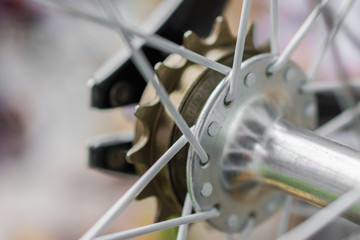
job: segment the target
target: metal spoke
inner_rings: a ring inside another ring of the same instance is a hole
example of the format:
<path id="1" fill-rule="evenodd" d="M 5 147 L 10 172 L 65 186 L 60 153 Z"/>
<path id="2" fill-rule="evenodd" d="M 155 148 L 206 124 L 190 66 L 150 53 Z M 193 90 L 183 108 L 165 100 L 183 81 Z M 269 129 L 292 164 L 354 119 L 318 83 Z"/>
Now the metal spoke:
<path id="1" fill-rule="evenodd" d="M 360 50 L 360 43 L 359 39 L 349 27 L 345 24 L 343 24 L 341 28 L 349 41 L 359 50 Z M 334 14 L 331 8 L 327 7 L 326 10 L 326 12 L 330 19 L 332 19 L 334 18 Z"/>
<path id="2" fill-rule="evenodd" d="M 255 225 L 255 218 L 254 216 L 250 216 L 247 220 L 245 229 L 241 232 L 237 239 L 238 240 L 244 240 L 248 239 Z"/>
<path id="3" fill-rule="evenodd" d="M 356 94 L 350 86 L 349 81 L 350 78 L 347 72 L 344 64 L 341 58 L 340 53 L 339 47 L 337 45 L 335 41 L 331 47 L 331 51 L 333 58 L 339 77 L 343 83 L 343 88 L 339 89 L 339 91 L 334 92 L 337 101 L 341 109 L 345 110 L 352 107 L 356 105 L 357 100 L 356 99 Z M 331 13 L 329 7 L 327 7 L 323 15 L 328 33 L 334 26 L 334 18 Z M 358 130 L 360 129 L 360 123 L 359 118 L 355 117 L 353 123 L 354 127 Z"/>
<path id="4" fill-rule="evenodd" d="M 344 111 L 337 116 L 332 119 L 315 130 L 316 133 L 322 136 L 326 136 L 331 134 L 335 132 L 353 121 L 354 118 L 360 115 L 360 103 L 359 103 L 355 105 L 355 106 Z"/>
<path id="5" fill-rule="evenodd" d="M 142 175 L 139 179 L 119 200 L 98 220 L 79 240 L 89 240 L 96 236 L 109 224 L 123 211 L 151 181 L 159 172 L 172 158 L 180 149 L 184 147 L 188 140 L 183 136 L 182 136 Z"/>
<path id="6" fill-rule="evenodd" d="M 291 212 L 292 214 L 293 197 L 289 195 L 289 196 L 286 197 L 285 203 L 282 211 L 280 224 L 279 227 L 278 232 L 278 236 L 282 236 L 286 231 L 287 233 L 290 218 Z"/>
<path id="7" fill-rule="evenodd" d="M 352 6 L 355 2 L 355 0 L 347 0 L 343 5 L 341 9 L 340 10 L 338 17 L 332 29 L 329 33 L 322 46 L 319 54 L 318 54 L 316 59 L 310 71 L 309 76 L 309 80 L 314 80 L 319 72 L 320 66 L 327 50 L 332 43 L 346 17 Z"/>
<path id="8" fill-rule="evenodd" d="M 160 50 L 170 54 L 171 53 L 176 53 L 186 58 L 191 61 L 205 66 L 224 75 L 226 75 L 230 73 L 231 72 L 231 68 L 227 66 L 207 58 L 190 50 L 176 44 L 157 35 L 148 36 L 146 44 L 152 47 Z"/>
<path id="9" fill-rule="evenodd" d="M 301 91 L 305 92 L 306 93 L 322 93 L 333 92 L 341 90 L 345 87 L 343 83 L 335 82 L 315 81 L 307 82 L 302 86 Z M 347 85 L 352 88 L 356 90 L 360 90 L 360 79 L 353 79 L 348 82 Z"/>
<path id="10" fill-rule="evenodd" d="M 34 0 L 42 3 L 45 1 L 49 2 L 53 2 L 57 5 L 52 6 L 60 9 L 60 10 L 77 17 L 80 17 L 87 20 L 118 31 L 120 29 L 125 33 L 130 35 L 130 34 L 142 39 L 143 39 L 145 44 L 151 47 L 170 54 L 175 53 L 180 55 L 195 63 L 206 66 L 206 67 L 225 75 L 230 74 L 231 68 L 220 63 L 207 58 L 201 55 L 183 47 L 164 38 L 160 36 L 156 35 L 150 35 L 143 33 L 135 28 L 125 26 L 120 22 L 111 22 L 96 16 L 80 11 L 69 6 L 60 1 L 48 0 Z"/>
<path id="11" fill-rule="evenodd" d="M 95 240 L 119 240 L 132 238 L 150 233 L 182 225 L 200 221 L 220 216 L 217 209 L 211 209 L 213 210 L 206 211 L 177 218 L 141 227 L 135 228 L 121 232 L 107 235 L 95 238 Z"/>
<path id="12" fill-rule="evenodd" d="M 189 193 L 187 193 L 186 196 L 183 207 L 182 214 L 181 216 L 184 217 L 191 214 L 192 208 L 192 203 L 191 198 Z M 179 228 L 177 236 L 177 240 L 186 240 L 188 229 L 189 225 L 188 224 L 184 224 L 179 227 Z"/>
<path id="13" fill-rule="evenodd" d="M 306 35 L 310 30 L 312 26 L 313 26 L 320 15 L 328 4 L 334 0 L 324 0 L 319 4 L 318 4 L 310 14 L 296 33 L 290 41 L 283 52 L 280 54 L 279 58 L 275 60 L 275 62 L 271 64 L 268 70 L 270 73 L 275 72 L 282 68 L 286 63 L 289 59 L 292 54 L 297 48 Z"/>
<path id="14" fill-rule="evenodd" d="M 339 198 L 324 208 L 304 222 L 289 232 L 277 239 L 280 240 L 301 240 L 309 238 L 311 236 L 333 221 L 335 219 L 343 213 L 354 204 L 359 201 L 360 197 L 360 189 L 356 188 L 356 189 L 351 190 L 343 195 Z"/>
<path id="15" fill-rule="evenodd" d="M 235 49 L 234 60 L 231 74 L 230 79 L 230 88 L 225 100 L 227 102 L 231 102 L 234 98 L 236 88 L 238 80 L 238 76 L 241 70 L 241 66 L 242 62 L 245 43 L 246 36 L 247 32 L 247 28 L 251 7 L 252 0 L 245 0 L 243 1 L 242 10 L 238 32 L 236 45 Z"/>
<path id="16" fill-rule="evenodd" d="M 153 70 L 151 65 L 141 50 L 136 50 L 133 46 L 130 37 L 133 35 L 124 34 L 122 27 L 119 24 L 119 28 L 117 31 L 121 37 L 125 40 L 125 45 L 131 49 L 132 53 L 132 59 L 135 65 L 144 78 L 153 85 L 163 105 L 169 113 L 176 124 L 180 130 L 185 136 L 196 152 L 203 163 L 207 163 L 208 157 L 206 153 L 194 135 L 181 115 L 173 105 L 171 102 L 165 89 L 155 77 L 155 74 Z M 118 13 L 115 11 L 110 2 L 106 1 L 96 0 L 99 4 L 113 21 L 119 22 Z"/>
<path id="17" fill-rule="evenodd" d="M 279 28 L 278 24 L 279 20 L 279 13 L 278 0 L 271 0 L 271 34 L 270 38 L 271 46 L 271 53 L 275 55 L 278 55 L 279 53 L 279 32 L 278 34 Z"/>

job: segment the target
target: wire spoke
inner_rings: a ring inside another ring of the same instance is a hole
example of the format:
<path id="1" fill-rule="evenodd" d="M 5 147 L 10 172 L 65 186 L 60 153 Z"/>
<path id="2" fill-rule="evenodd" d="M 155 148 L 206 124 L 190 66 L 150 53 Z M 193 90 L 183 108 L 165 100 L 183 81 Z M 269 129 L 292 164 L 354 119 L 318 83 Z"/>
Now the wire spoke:
<path id="1" fill-rule="evenodd" d="M 352 122 L 354 118 L 360 115 L 360 103 L 359 103 L 355 105 L 355 106 L 344 111 L 337 116 L 332 119 L 315 130 L 316 133 L 322 136 L 327 136 L 337 131 L 348 124 Z"/>
<path id="2" fill-rule="evenodd" d="M 271 53 L 275 55 L 278 55 L 279 53 L 279 25 L 278 27 L 279 21 L 279 13 L 278 0 L 271 0 L 271 35 L 270 39 L 271 47 Z"/>
<path id="3" fill-rule="evenodd" d="M 280 240 L 301 240 L 309 238 L 311 236 L 333 221 L 335 219 L 343 213 L 354 204 L 359 201 L 360 197 L 360 189 L 356 188 L 351 190 L 343 195 L 339 198 L 301 224 L 292 230 L 277 239 Z"/>
<path id="4" fill-rule="evenodd" d="M 270 73 L 275 72 L 281 69 L 286 63 L 289 59 L 292 54 L 296 49 L 315 23 L 318 18 L 328 4 L 334 0 L 324 0 L 319 4 L 318 4 L 310 14 L 296 33 L 290 41 L 284 50 L 280 55 L 278 59 L 276 59 L 274 63 L 271 64 L 268 70 Z"/>
<path id="5" fill-rule="evenodd" d="M 287 233 L 290 218 L 291 212 L 292 214 L 293 197 L 289 195 L 288 197 L 287 195 L 285 202 L 281 216 L 281 219 L 278 231 L 278 236 L 282 236 L 286 231 Z"/>
<path id="6" fill-rule="evenodd" d="M 121 232 L 107 235 L 95 238 L 95 240 L 119 240 L 132 238 L 150 233 L 163 230 L 169 228 L 200 221 L 220 216 L 219 215 L 219 211 L 216 209 L 211 209 L 213 210 L 206 211 L 185 216 L 174 219 L 169 220 L 141 227 L 135 228 Z"/>
<path id="7" fill-rule="evenodd" d="M 230 73 L 231 72 L 231 68 L 227 66 L 207 58 L 190 50 L 176 44 L 157 35 L 152 35 L 154 36 L 148 36 L 146 44 L 152 47 L 163 51 L 167 53 L 176 53 L 186 58 L 191 61 L 205 66 L 224 75 L 226 75 Z"/>
<path id="8" fill-rule="evenodd" d="M 355 0 L 347 0 L 343 5 L 341 9 L 340 10 L 339 14 L 332 29 L 328 34 L 321 48 L 320 52 L 315 60 L 314 64 L 313 64 L 309 74 L 309 80 L 314 80 L 319 72 L 320 66 L 327 51 L 329 47 L 332 43 L 346 17 L 352 6 L 355 2 Z"/>
<path id="9" fill-rule="evenodd" d="M 308 81 L 301 87 L 301 91 L 305 92 L 306 93 L 322 93 L 333 92 L 338 91 L 344 89 L 344 84 L 342 83 L 334 82 L 314 81 Z M 353 79 L 347 83 L 348 86 L 356 90 L 360 90 L 360 79 Z"/>
<path id="10" fill-rule="evenodd" d="M 128 35 L 124 33 L 122 28 L 119 24 L 119 28 L 117 31 L 119 34 L 125 41 L 126 46 L 130 48 L 132 52 L 132 59 L 135 65 L 144 78 L 153 85 L 163 105 L 167 110 L 176 124 L 180 130 L 185 136 L 196 152 L 199 156 L 202 162 L 207 162 L 208 157 L 205 151 L 202 147 L 199 142 L 194 135 L 181 115 L 176 109 L 171 102 L 165 89 L 155 77 L 155 74 L 150 64 L 145 56 L 141 50 L 136 50 L 133 46 L 131 40 L 132 34 Z M 99 4 L 113 21 L 119 22 L 118 13 L 115 11 L 110 2 L 106 1 L 96 0 Z"/>
<path id="11" fill-rule="evenodd" d="M 186 196 L 185 201 L 183 207 L 182 214 L 181 216 L 183 217 L 191 214 L 192 209 L 192 205 L 191 198 L 189 193 L 187 193 Z M 177 240 L 186 240 L 188 229 L 189 225 L 188 224 L 184 224 L 179 227 L 179 228 L 177 236 Z"/>
<path id="12" fill-rule="evenodd" d="M 169 54 L 174 53 L 178 54 L 184 57 L 193 62 L 207 67 L 222 74 L 226 75 L 230 73 L 231 68 L 218 62 L 214 61 L 183 47 L 164 38 L 158 35 L 149 35 L 142 32 L 133 28 L 125 26 L 120 22 L 111 22 L 96 16 L 80 11 L 69 6 L 60 1 L 48 0 L 34 0 L 42 3 L 45 1 L 52 2 L 57 5 L 51 7 L 56 7 L 62 11 L 63 11 L 74 16 L 82 18 L 87 20 L 118 31 L 120 28 L 124 33 L 133 35 L 144 40 L 146 45 Z"/>
<path id="13" fill-rule="evenodd" d="M 337 101 L 341 109 L 345 110 L 352 107 L 356 105 L 357 100 L 356 99 L 356 94 L 350 86 L 349 81 L 350 78 L 346 70 L 346 68 L 342 60 L 340 55 L 340 51 L 335 41 L 331 46 L 331 50 L 336 68 L 339 76 L 343 83 L 343 88 L 339 89 L 339 91 L 334 92 Z M 329 6 L 324 12 L 323 16 L 328 30 L 329 32 L 334 26 L 334 19 L 331 14 Z M 360 121 L 358 117 L 354 117 L 354 121 L 352 122 L 355 128 L 360 129 Z"/>
<path id="14" fill-rule="evenodd" d="M 235 93 L 238 80 L 238 76 L 241 70 L 241 66 L 243 57 L 245 42 L 246 37 L 247 33 L 247 28 L 251 7 L 252 0 L 244 0 L 243 3 L 241 16 L 239 26 L 236 45 L 235 50 L 234 59 L 230 80 L 230 86 L 229 91 L 226 97 L 226 102 L 231 102 L 234 98 Z"/>
<path id="15" fill-rule="evenodd" d="M 187 142 L 186 138 L 183 135 L 149 168 L 129 190 L 108 210 L 88 231 L 82 236 L 80 240 L 89 240 L 96 236 L 122 212 L 125 210 L 125 209 L 138 195 L 151 181 L 159 172 L 172 158 L 178 151 L 184 147 Z"/>
<path id="16" fill-rule="evenodd" d="M 241 232 L 237 239 L 238 240 L 244 240 L 248 239 L 255 225 L 255 218 L 256 217 L 252 216 L 247 219 L 247 220 L 245 229 Z"/>

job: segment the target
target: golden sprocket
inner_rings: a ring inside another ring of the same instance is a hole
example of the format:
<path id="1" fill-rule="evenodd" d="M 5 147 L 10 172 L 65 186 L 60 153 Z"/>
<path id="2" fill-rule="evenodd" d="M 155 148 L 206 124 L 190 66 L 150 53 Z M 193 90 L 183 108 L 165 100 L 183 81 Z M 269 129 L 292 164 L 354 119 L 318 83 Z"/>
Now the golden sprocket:
<path id="1" fill-rule="evenodd" d="M 206 101 L 215 87 L 225 76 L 198 64 L 191 62 L 176 54 L 170 54 L 162 63 L 158 63 L 155 67 L 156 76 L 168 92 L 170 100 L 183 117 L 189 126 L 194 125 Z M 168 112 L 163 107 L 153 87 L 148 84 L 136 109 L 135 115 L 137 119 L 136 124 L 136 133 L 134 143 L 127 156 L 129 162 L 135 165 L 138 173 L 143 174 L 177 139 L 181 136 L 181 132 L 176 126 Z M 139 200 L 153 195 L 157 198 L 158 206 L 156 221 L 160 221 L 181 213 L 182 205 L 187 191 L 186 178 L 186 166 L 188 147 L 185 147 L 175 155 L 171 161 L 145 189 L 138 197 Z M 191 31 L 187 31 L 184 35 L 183 42 L 184 47 L 220 63 L 231 66 L 232 64 L 236 39 L 230 31 L 227 23 L 224 18 L 218 17 L 209 36 L 205 39 L 201 39 Z M 253 27 L 249 28 L 246 40 L 244 54 L 244 59 L 267 51 L 267 47 L 256 49 L 253 43 Z"/>

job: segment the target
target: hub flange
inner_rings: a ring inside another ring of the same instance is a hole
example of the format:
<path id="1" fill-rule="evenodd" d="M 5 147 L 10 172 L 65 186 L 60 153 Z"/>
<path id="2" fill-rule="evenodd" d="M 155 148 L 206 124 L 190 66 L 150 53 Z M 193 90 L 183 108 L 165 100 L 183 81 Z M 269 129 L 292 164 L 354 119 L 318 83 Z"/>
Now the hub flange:
<path id="1" fill-rule="evenodd" d="M 195 152 L 190 147 L 187 168 L 187 183 L 195 208 L 199 211 L 207 210 L 217 206 L 220 212 L 220 217 L 208 220 L 210 224 L 221 231 L 232 232 L 241 231 L 245 226 L 246 219 L 252 215 L 256 216 L 256 224 L 260 224 L 282 206 L 284 199 L 284 194 L 271 188 L 260 181 L 247 165 L 246 169 L 242 169 L 242 164 L 248 159 L 261 161 L 261 157 L 256 158 L 249 149 L 258 146 L 262 146 L 261 142 L 266 141 L 263 137 L 267 127 L 280 118 L 285 118 L 298 126 L 313 129 L 317 122 L 315 98 L 312 94 L 302 93 L 299 89 L 306 79 L 306 75 L 294 62 L 290 61 L 280 70 L 270 76 L 266 71 L 273 58 L 271 54 L 263 54 L 250 58 L 242 63 L 242 69 L 239 76 L 235 99 L 229 105 L 224 102 L 229 86 L 228 81 L 224 80 L 214 91 L 205 105 L 196 125 L 196 135 L 209 156 L 209 161 L 205 164 L 201 163 Z M 237 151 L 237 156 L 242 155 L 240 163 L 238 158 L 231 158 L 231 151 Z M 234 137 L 234 133 L 239 131 L 240 127 L 242 135 Z"/>

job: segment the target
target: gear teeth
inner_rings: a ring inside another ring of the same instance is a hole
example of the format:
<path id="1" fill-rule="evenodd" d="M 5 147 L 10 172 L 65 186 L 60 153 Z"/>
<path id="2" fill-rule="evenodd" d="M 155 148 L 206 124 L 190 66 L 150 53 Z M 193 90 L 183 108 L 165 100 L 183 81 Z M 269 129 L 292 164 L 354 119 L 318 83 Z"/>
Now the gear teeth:
<path id="1" fill-rule="evenodd" d="M 154 182 L 150 182 L 149 185 L 146 186 L 136 198 L 137 200 L 141 200 L 145 199 L 149 197 L 156 196 L 156 189 L 154 185 L 153 187 Z"/>
<path id="2" fill-rule="evenodd" d="M 147 121 L 147 119 L 155 119 L 158 111 L 161 107 L 161 103 L 159 99 L 153 86 L 149 84 L 147 87 L 148 94 L 143 98 L 141 103 L 137 107 L 135 111 L 135 115 L 140 121 L 136 123 L 138 127 L 142 129 L 143 133 L 139 136 L 136 136 L 135 139 L 136 144 L 128 151 L 127 156 L 128 162 L 135 164 L 139 164 L 144 163 L 142 159 L 146 159 L 148 156 L 144 156 L 144 152 L 150 148 L 149 144 L 151 133 L 151 129 L 153 129 L 153 121 Z M 162 76 L 157 80 L 163 85 L 167 92 L 170 92 L 173 87 L 178 81 L 178 79 L 173 79 L 173 81 L 164 81 L 164 79 L 167 79 L 170 72 L 172 76 L 181 76 L 181 74 L 184 70 L 187 63 L 186 59 L 178 55 L 171 55 L 162 63 L 157 63 L 155 66 L 155 72 L 156 76 Z"/>
<path id="3" fill-rule="evenodd" d="M 187 60 L 179 55 L 174 54 L 170 55 L 169 56 L 169 57 L 165 59 L 163 63 L 159 63 L 155 65 L 155 72 L 157 77 L 159 77 L 159 80 L 167 91 L 169 93 L 174 86 L 182 72 L 184 71 L 187 65 Z M 169 77 L 169 73 L 171 73 L 171 78 L 172 76 L 173 81 L 163 81 Z M 174 76 L 176 76 L 175 80 Z"/>
<path id="4" fill-rule="evenodd" d="M 136 108 L 135 115 L 140 121 L 136 123 L 138 128 L 142 130 L 142 134 L 135 136 L 135 140 L 136 144 L 127 152 L 127 158 L 128 162 L 135 164 L 139 164 L 143 163 L 143 159 L 148 158 L 143 154 L 150 148 L 149 143 L 150 138 L 151 134 L 151 130 L 153 127 L 153 121 L 146 121 L 147 118 L 154 119 L 158 110 L 161 106 L 161 104 L 157 97 L 149 103 L 145 104 L 140 107 L 139 106 Z"/>
<path id="5" fill-rule="evenodd" d="M 179 214 L 178 210 L 176 208 L 168 206 L 158 199 L 157 198 L 157 203 L 158 209 L 155 218 L 155 222 L 159 222 L 161 221 L 168 220 L 169 218 Z"/>
<path id="6" fill-rule="evenodd" d="M 143 94 L 139 105 L 136 109 L 135 116 L 137 117 L 136 126 L 136 134 L 133 147 L 128 151 L 127 156 L 128 162 L 134 164 L 138 173 L 143 174 L 154 162 L 166 148 L 162 144 L 160 149 L 154 150 L 154 145 L 170 139 L 170 134 L 164 134 L 164 129 L 172 129 L 174 123 L 169 121 L 160 100 L 151 84 L 148 84 Z M 182 107 L 181 102 L 189 90 L 196 79 L 200 78 L 201 74 L 205 72 L 205 67 L 194 63 L 177 54 L 170 54 L 163 62 L 155 64 L 155 75 L 157 79 L 164 87 L 168 93 L 170 100 L 174 103 L 176 107 Z M 183 42 L 183 46 L 188 49 L 216 61 L 229 54 L 233 53 L 236 41 L 236 37 L 231 32 L 227 20 L 222 17 L 218 17 L 213 26 L 211 33 L 207 38 L 203 39 L 199 37 L 192 31 L 187 31 L 184 35 Z M 171 172 L 166 166 L 144 189 L 137 198 L 139 200 L 149 197 L 155 197 L 157 201 L 158 209 L 155 219 L 156 222 L 166 220 L 173 216 L 181 214 L 181 202 L 176 194 L 171 181 Z M 261 53 L 255 47 L 253 41 L 254 26 L 252 25 L 248 30 L 245 42 L 245 53 L 244 57 L 247 58 Z"/>
<path id="7" fill-rule="evenodd" d="M 197 34 L 190 30 L 189 30 L 185 32 L 183 39 L 183 45 L 185 48 L 195 52 L 199 53 L 203 50 L 206 45 L 205 43 L 204 45 L 204 40 L 199 37 L 198 36 Z"/>
<path id="8" fill-rule="evenodd" d="M 206 41 L 207 45 L 216 46 L 225 45 L 231 43 L 232 43 L 237 40 L 236 39 L 234 35 L 231 32 L 228 22 L 225 17 L 220 16 L 216 18 L 216 19 L 210 34 Z"/>

